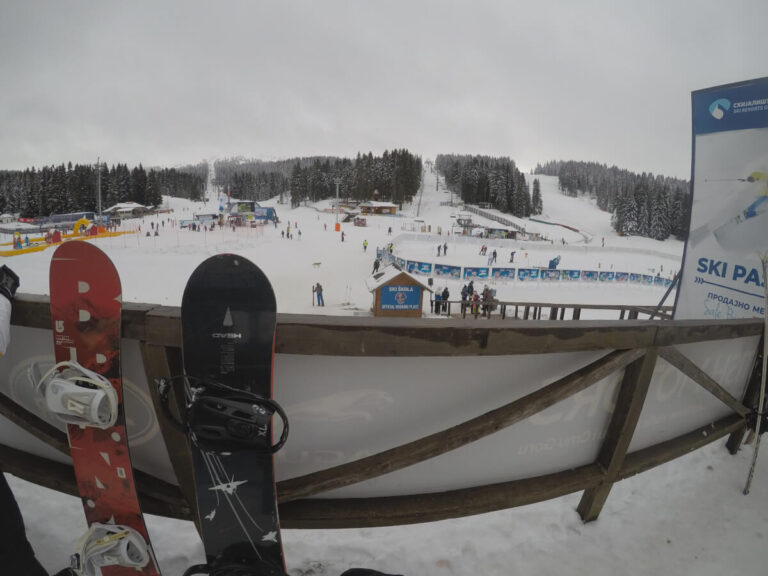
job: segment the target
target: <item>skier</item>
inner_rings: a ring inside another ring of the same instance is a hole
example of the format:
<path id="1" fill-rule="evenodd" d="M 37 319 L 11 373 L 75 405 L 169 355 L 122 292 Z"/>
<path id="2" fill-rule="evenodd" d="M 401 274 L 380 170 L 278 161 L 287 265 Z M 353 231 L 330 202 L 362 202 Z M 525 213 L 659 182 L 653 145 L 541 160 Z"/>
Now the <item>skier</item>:
<path id="1" fill-rule="evenodd" d="M 380 262 L 379 258 L 376 258 L 373 265 L 373 269 L 372 274 L 374 274 L 379 270 Z"/>
<path id="2" fill-rule="evenodd" d="M 497 252 L 495 248 L 492 253 L 492 263 L 496 263 L 497 259 Z"/>
<path id="3" fill-rule="evenodd" d="M 441 255 L 442 246 L 440 245 L 438 245 L 437 252 L 437 256 L 440 257 Z"/>
<path id="4" fill-rule="evenodd" d="M 16 501 L 5 478 L 4 474 L 0 471 L 0 532 L 3 536 L 0 540 L 0 564 L 3 568 L 3 573 L 34 576 L 47 576 L 47 572 L 39 563 L 30 544 L 27 539 L 23 520 Z M 4 354 L 10 339 L 10 321 L 12 302 L 19 284 L 18 276 L 4 264 L 0 269 L 0 328 L 0 355 Z"/>
<path id="5" fill-rule="evenodd" d="M 447 245 L 447 241 L 443 246 L 443 255 L 446 256 L 447 254 L 447 250 L 448 246 Z"/>
<path id="6" fill-rule="evenodd" d="M 314 288 L 314 292 L 316 293 L 317 301 L 318 306 L 324 306 L 323 289 L 322 285 L 318 282 Z"/>
<path id="7" fill-rule="evenodd" d="M 514 257 L 516 252 L 514 250 L 512 251 L 511 252 L 509 262 L 512 263 L 514 263 Z"/>
<path id="8" fill-rule="evenodd" d="M 368 244 L 367 239 L 363 241 L 363 247 L 364 253 L 367 252 L 367 248 Z"/>
<path id="9" fill-rule="evenodd" d="M 343 230 L 341 233 L 341 242 L 344 242 L 345 238 L 345 233 Z"/>

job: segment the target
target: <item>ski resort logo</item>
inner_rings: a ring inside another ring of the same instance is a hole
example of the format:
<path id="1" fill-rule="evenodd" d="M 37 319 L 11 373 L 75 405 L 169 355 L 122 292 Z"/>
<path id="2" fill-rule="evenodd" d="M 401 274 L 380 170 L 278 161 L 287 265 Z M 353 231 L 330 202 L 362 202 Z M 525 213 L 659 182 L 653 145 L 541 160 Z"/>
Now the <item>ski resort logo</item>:
<path id="1" fill-rule="evenodd" d="M 731 103 L 729 99 L 721 98 L 716 100 L 710 104 L 709 109 L 710 114 L 716 119 L 720 120 L 724 117 L 726 112 L 731 109 Z"/>

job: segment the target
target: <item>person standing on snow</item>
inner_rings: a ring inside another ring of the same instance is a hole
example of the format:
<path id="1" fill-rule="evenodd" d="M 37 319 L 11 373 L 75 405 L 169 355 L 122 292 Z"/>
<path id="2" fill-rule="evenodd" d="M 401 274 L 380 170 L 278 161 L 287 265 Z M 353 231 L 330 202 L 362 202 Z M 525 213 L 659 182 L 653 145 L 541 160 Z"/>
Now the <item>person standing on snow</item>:
<path id="1" fill-rule="evenodd" d="M 0 565 L 4 574 L 9 574 L 29 576 L 48 576 L 47 572 L 36 558 L 33 550 L 27 538 L 22 516 L 15 498 L 3 474 L 0 470 L 0 540 Z M 0 269 L 0 355 L 4 354 L 10 341 L 10 319 L 13 299 L 19 284 L 18 276 L 9 268 L 4 265 Z"/>
<path id="2" fill-rule="evenodd" d="M 317 301 L 318 306 L 324 306 L 323 289 L 322 285 L 318 282 L 314 288 L 314 292 L 316 293 Z"/>
<path id="3" fill-rule="evenodd" d="M 379 270 L 380 262 L 379 258 L 376 258 L 373 265 L 373 269 L 372 274 L 374 274 Z"/>
<path id="4" fill-rule="evenodd" d="M 364 253 L 367 252 L 367 245 L 368 247 L 367 238 L 363 243 L 363 247 Z"/>

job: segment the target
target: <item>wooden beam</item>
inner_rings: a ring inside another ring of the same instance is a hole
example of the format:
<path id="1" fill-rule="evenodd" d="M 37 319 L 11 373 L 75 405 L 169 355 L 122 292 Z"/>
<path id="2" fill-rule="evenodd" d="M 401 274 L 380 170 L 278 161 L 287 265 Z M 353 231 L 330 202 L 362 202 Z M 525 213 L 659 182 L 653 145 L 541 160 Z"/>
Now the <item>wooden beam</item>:
<path id="1" fill-rule="evenodd" d="M 764 347 L 764 341 L 765 335 L 764 333 L 758 344 L 757 352 L 752 371 L 743 398 L 743 405 L 751 411 L 759 403 L 759 396 L 762 374 L 762 358 Z M 730 436 L 726 444 L 727 448 L 732 455 L 736 454 L 740 448 L 747 430 L 746 423 L 738 429 L 734 431 Z"/>
<path id="2" fill-rule="evenodd" d="M 535 321 L 509 323 L 497 317 L 487 322 L 471 324 L 462 319 L 394 319 L 284 314 L 278 314 L 276 349 L 278 353 L 343 356 L 454 356 L 499 355 L 618 349 L 657 346 L 760 335 L 763 323 L 758 319 L 727 320 L 645 321 L 574 321 L 545 326 Z M 123 336 L 167 347 L 180 347 L 180 308 L 149 304 L 123 303 Z M 14 302 L 12 325 L 51 330 L 48 297 L 19 294 Z M 557 305 L 544 303 L 524 303 L 524 309 L 537 311 L 537 318 L 542 308 Z M 578 305 L 582 309 L 616 309 L 621 307 L 605 305 Z"/>
<path id="3" fill-rule="evenodd" d="M 677 349 L 673 347 L 661 348 L 659 354 L 662 358 L 709 392 L 719 400 L 728 406 L 732 410 L 743 417 L 751 411 L 721 386 L 705 372 L 697 366 Z"/>
<path id="4" fill-rule="evenodd" d="M 661 443 L 627 454 L 617 478 L 622 480 L 633 476 L 675 459 L 720 439 L 744 426 L 744 419 L 736 415 L 731 415 L 717 421 Z"/>
<path id="5" fill-rule="evenodd" d="M 606 500 L 622 466 L 643 406 L 656 363 L 658 353 L 656 349 L 649 349 L 642 358 L 635 361 L 626 368 L 614 409 L 603 443 L 596 462 L 606 472 L 599 486 L 586 490 L 577 508 L 584 522 L 596 520 Z"/>
<path id="6" fill-rule="evenodd" d="M 30 482 L 74 496 L 79 497 L 77 484 L 72 466 L 52 461 L 0 444 L 0 469 Z M 134 470 L 134 474 L 139 498 L 143 512 L 187 520 L 192 519 L 192 513 L 177 487 L 164 482 L 138 470 Z"/>
<path id="7" fill-rule="evenodd" d="M 23 407 L 13 401 L 2 393 L 0 393 L 0 414 L 21 428 L 62 453 L 68 455 L 70 454 L 67 434 L 36 415 L 28 411 Z"/>
<path id="8" fill-rule="evenodd" d="M 367 480 L 435 457 L 480 439 L 527 418 L 581 391 L 642 357 L 644 351 L 640 350 L 614 352 L 536 391 L 499 408 L 450 428 L 368 457 L 278 483 L 278 495 L 280 503 L 310 496 Z"/>
<path id="9" fill-rule="evenodd" d="M 179 374 L 171 369 L 165 348 L 144 343 L 141 348 L 143 362 L 155 413 L 167 450 L 172 467 L 179 483 L 179 487 L 188 505 L 193 511 L 197 508 L 191 504 L 196 502 L 192 459 L 187 440 L 186 434 L 170 421 L 166 412 L 162 407 L 162 403 L 155 380 L 159 378 L 163 378 L 170 382 L 172 377 Z M 174 402 L 169 402 L 171 414 L 181 421 L 181 416 L 178 412 L 178 405 Z M 199 519 L 195 518 L 196 524 L 199 529 Z"/>
<path id="10" fill-rule="evenodd" d="M 352 528 L 400 525 L 435 521 L 484 513 L 539 502 L 586 489 L 599 483 L 601 478 L 601 471 L 597 465 L 593 464 L 547 475 L 484 486 L 442 492 L 390 497 L 349 499 L 309 499 L 294 501 L 280 505 L 281 525 L 287 528 Z"/>

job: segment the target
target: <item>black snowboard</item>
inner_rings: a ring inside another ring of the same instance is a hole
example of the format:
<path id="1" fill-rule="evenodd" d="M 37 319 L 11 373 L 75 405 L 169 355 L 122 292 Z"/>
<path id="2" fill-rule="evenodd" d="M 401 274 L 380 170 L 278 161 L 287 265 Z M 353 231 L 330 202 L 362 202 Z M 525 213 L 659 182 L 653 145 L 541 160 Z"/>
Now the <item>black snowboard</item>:
<path id="1" fill-rule="evenodd" d="M 220 567 L 233 564 L 258 568 L 258 574 L 281 574 L 285 571 L 275 491 L 271 417 L 276 408 L 271 402 L 276 305 L 273 289 L 263 271 L 246 259 L 230 253 L 207 258 L 192 274 L 184 291 L 181 314 L 183 341 L 183 356 L 188 398 L 188 437 L 194 465 L 197 507 L 208 567 Z M 279 446 L 285 441 L 288 427 L 285 423 Z"/>

